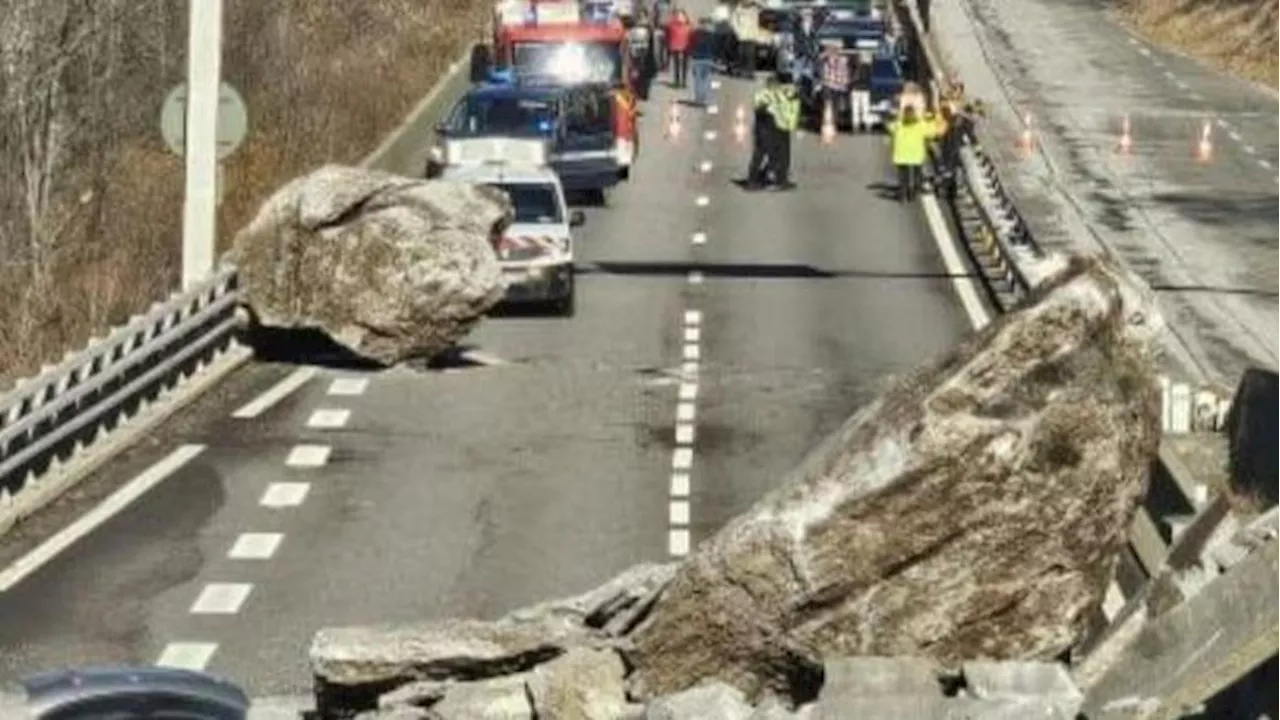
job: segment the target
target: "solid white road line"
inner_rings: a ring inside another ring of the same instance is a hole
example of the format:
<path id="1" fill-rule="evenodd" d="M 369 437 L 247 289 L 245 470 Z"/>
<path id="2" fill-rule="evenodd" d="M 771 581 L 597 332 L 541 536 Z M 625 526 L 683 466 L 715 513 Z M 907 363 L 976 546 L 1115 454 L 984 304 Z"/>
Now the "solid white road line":
<path id="1" fill-rule="evenodd" d="M 301 505 L 309 493 L 310 483 L 300 482 L 277 482 L 269 485 L 260 500 L 260 505 L 271 508 L 295 507 Z"/>
<path id="2" fill-rule="evenodd" d="M 356 396 L 361 395 L 366 391 L 369 381 L 367 378 L 338 378 L 332 381 L 328 389 L 327 394 L 331 396 Z"/>
<path id="3" fill-rule="evenodd" d="M 688 529 L 673 529 L 669 530 L 668 549 L 669 554 L 674 557 L 684 557 L 688 555 L 690 548 L 690 534 Z"/>
<path id="4" fill-rule="evenodd" d="M 318 409 L 312 413 L 307 422 L 307 427 L 314 429 L 339 429 L 343 427 L 348 423 L 351 414 L 350 410 L 342 409 Z"/>
<path id="5" fill-rule="evenodd" d="M 157 666 L 196 671 L 203 671 L 211 660 L 218 647 L 217 643 L 199 642 L 175 642 L 169 644 L 165 647 L 156 663 Z"/>
<path id="6" fill-rule="evenodd" d="M 182 445 L 121 487 L 88 512 L 28 553 L 15 561 L 0 573 L 0 593 L 5 592 L 42 567 L 81 538 L 85 537 L 147 492 L 176 472 L 206 449 L 205 445 Z"/>
<path id="7" fill-rule="evenodd" d="M 955 240 L 946 223 L 936 199 L 932 194 L 925 194 L 921 199 L 927 220 L 943 261 L 944 267 L 951 277 L 953 287 L 969 320 L 975 329 L 980 329 L 990 323 L 991 317 L 982 301 L 975 284 L 975 280 L 969 276 L 965 265 L 961 259 Z"/>
<path id="8" fill-rule="evenodd" d="M 267 533 L 247 532 L 241 534 L 228 552 L 227 558 L 237 560 L 266 560 L 272 558 L 277 551 L 284 538 L 283 533 Z"/>
<path id="9" fill-rule="evenodd" d="M 190 608 L 190 614 L 237 614 L 252 591 L 253 585 L 248 583 L 209 583 L 203 589 L 200 594 Z"/>
<path id="10" fill-rule="evenodd" d="M 311 468 L 324 466 L 328 461 L 332 451 L 331 447 L 325 445 L 304 444 L 293 447 L 285 461 L 286 467 Z"/>
<path id="11" fill-rule="evenodd" d="M 298 369 L 253 400 L 235 411 L 232 416 L 238 419 L 247 419 L 257 417 L 314 378 L 319 371 L 315 368 L 308 367 Z"/>

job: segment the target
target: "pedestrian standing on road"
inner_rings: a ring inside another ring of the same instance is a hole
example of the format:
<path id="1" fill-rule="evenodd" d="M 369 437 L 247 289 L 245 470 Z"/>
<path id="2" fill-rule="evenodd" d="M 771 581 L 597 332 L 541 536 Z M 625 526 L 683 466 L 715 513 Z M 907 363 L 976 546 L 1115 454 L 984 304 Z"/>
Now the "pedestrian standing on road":
<path id="1" fill-rule="evenodd" d="M 823 45 L 821 69 L 821 94 L 822 110 L 824 114 L 829 111 L 833 122 L 839 124 L 837 113 L 842 103 L 840 102 L 850 91 L 849 59 L 842 53 L 842 46 L 838 41 Z"/>
<path id="2" fill-rule="evenodd" d="M 763 189 L 768 183 L 767 174 L 773 176 L 772 186 L 778 190 L 789 190 L 795 187 L 790 178 L 791 138 L 799 124 L 800 104 L 798 93 L 793 85 L 783 83 L 775 76 L 770 76 L 765 87 L 756 93 L 753 104 L 755 108 L 755 123 L 753 141 L 753 151 L 744 188 L 750 190 Z"/>
<path id="3" fill-rule="evenodd" d="M 943 130 L 939 122 L 930 117 L 918 115 L 914 104 L 906 104 L 896 119 L 890 122 L 888 129 L 891 135 L 892 161 L 897 171 L 899 183 L 898 194 L 900 202 L 912 202 L 920 190 L 922 170 L 927 156 L 927 142 L 939 136 Z"/>
<path id="4" fill-rule="evenodd" d="M 628 43 L 630 50 L 632 64 L 636 68 L 639 81 L 637 89 L 637 93 L 642 100 L 647 100 L 649 96 L 651 83 L 656 71 L 653 42 L 653 30 L 647 8 L 641 7 L 634 19 L 628 33 Z"/>
<path id="5" fill-rule="evenodd" d="M 689 18 L 683 9 L 675 10 L 667 27 L 667 40 L 670 50 L 672 66 L 672 87 L 684 89 L 687 85 L 689 58 L 689 52 L 693 28 Z"/>
<path id="6" fill-rule="evenodd" d="M 759 6 L 751 0 L 742 0 L 732 9 L 730 21 L 735 41 L 730 66 L 734 75 L 747 78 L 754 78 L 756 69 L 756 59 L 759 47 L 762 41 L 762 33 L 759 23 Z"/>
<path id="7" fill-rule="evenodd" d="M 706 107 L 710 101 L 710 91 L 711 77 L 716 57 L 715 36 L 712 21 L 708 18 L 701 18 L 697 26 L 693 31 L 689 53 L 692 66 L 694 85 L 694 103 L 701 107 Z"/>
<path id="8" fill-rule="evenodd" d="M 851 60 L 850 79 L 849 84 L 851 125 L 854 132 L 864 132 L 868 130 L 872 123 L 870 92 L 870 86 L 872 55 L 864 51 L 853 56 Z"/>

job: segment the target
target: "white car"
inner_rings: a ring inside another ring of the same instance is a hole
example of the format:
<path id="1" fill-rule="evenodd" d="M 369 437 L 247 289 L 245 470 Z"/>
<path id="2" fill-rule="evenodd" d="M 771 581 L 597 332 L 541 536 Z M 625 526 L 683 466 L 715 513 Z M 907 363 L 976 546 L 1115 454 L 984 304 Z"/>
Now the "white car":
<path id="1" fill-rule="evenodd" d="M 575 313 L 574 247 L 571 229 L 582 224 L 584 219 L 581 210 L 568 210 L 560 181 L 555 172 L 548 167 L 529 164 L 479 163 L 466 165 L 451 165 L 444 169 L 440 179 L 495 187 L 507 193 L 514 207 L 514 221 L 495 242 L 495 249 L 508 285 L 504 301 L 514 303 L 551 303 L 559 315 L 571 316 Z"/>

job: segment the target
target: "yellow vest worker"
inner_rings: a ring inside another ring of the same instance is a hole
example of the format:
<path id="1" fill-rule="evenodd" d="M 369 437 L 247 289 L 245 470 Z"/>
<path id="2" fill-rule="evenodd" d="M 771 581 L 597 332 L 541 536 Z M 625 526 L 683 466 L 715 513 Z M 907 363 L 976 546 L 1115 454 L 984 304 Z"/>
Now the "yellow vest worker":
<path id="1" fill-rule="evenodd" d="M 945 122 L 931 117 L 927 117 L 911 123 L 905 123 L 901 120 L 893 120 L 887 125 L 892 141 L 892 162 L 896 165 L 909 165 L 922 166 L 927 158 L 927 141 L 941 136 L 945 131 Z"/>

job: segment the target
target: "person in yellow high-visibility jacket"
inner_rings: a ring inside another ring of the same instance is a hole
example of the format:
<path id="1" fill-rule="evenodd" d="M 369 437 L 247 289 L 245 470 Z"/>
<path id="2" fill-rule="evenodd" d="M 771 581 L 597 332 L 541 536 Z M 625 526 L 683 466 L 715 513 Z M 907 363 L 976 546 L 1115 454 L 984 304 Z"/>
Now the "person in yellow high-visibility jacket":
<path id="1" fill-rule="evenodd" d="M 899 201 L 909 202 L 913 200 L 919 190 L 923 165 L 927 157 L 927 145 L 930 140 L 940 137 L 945 131 L 945 123 L 928 112 L 921 118 L 911 104 L 904 107 L 900 116 L 888 124 L 892 148 L 892 161 L 896 168 L 899 180 Z"/>

